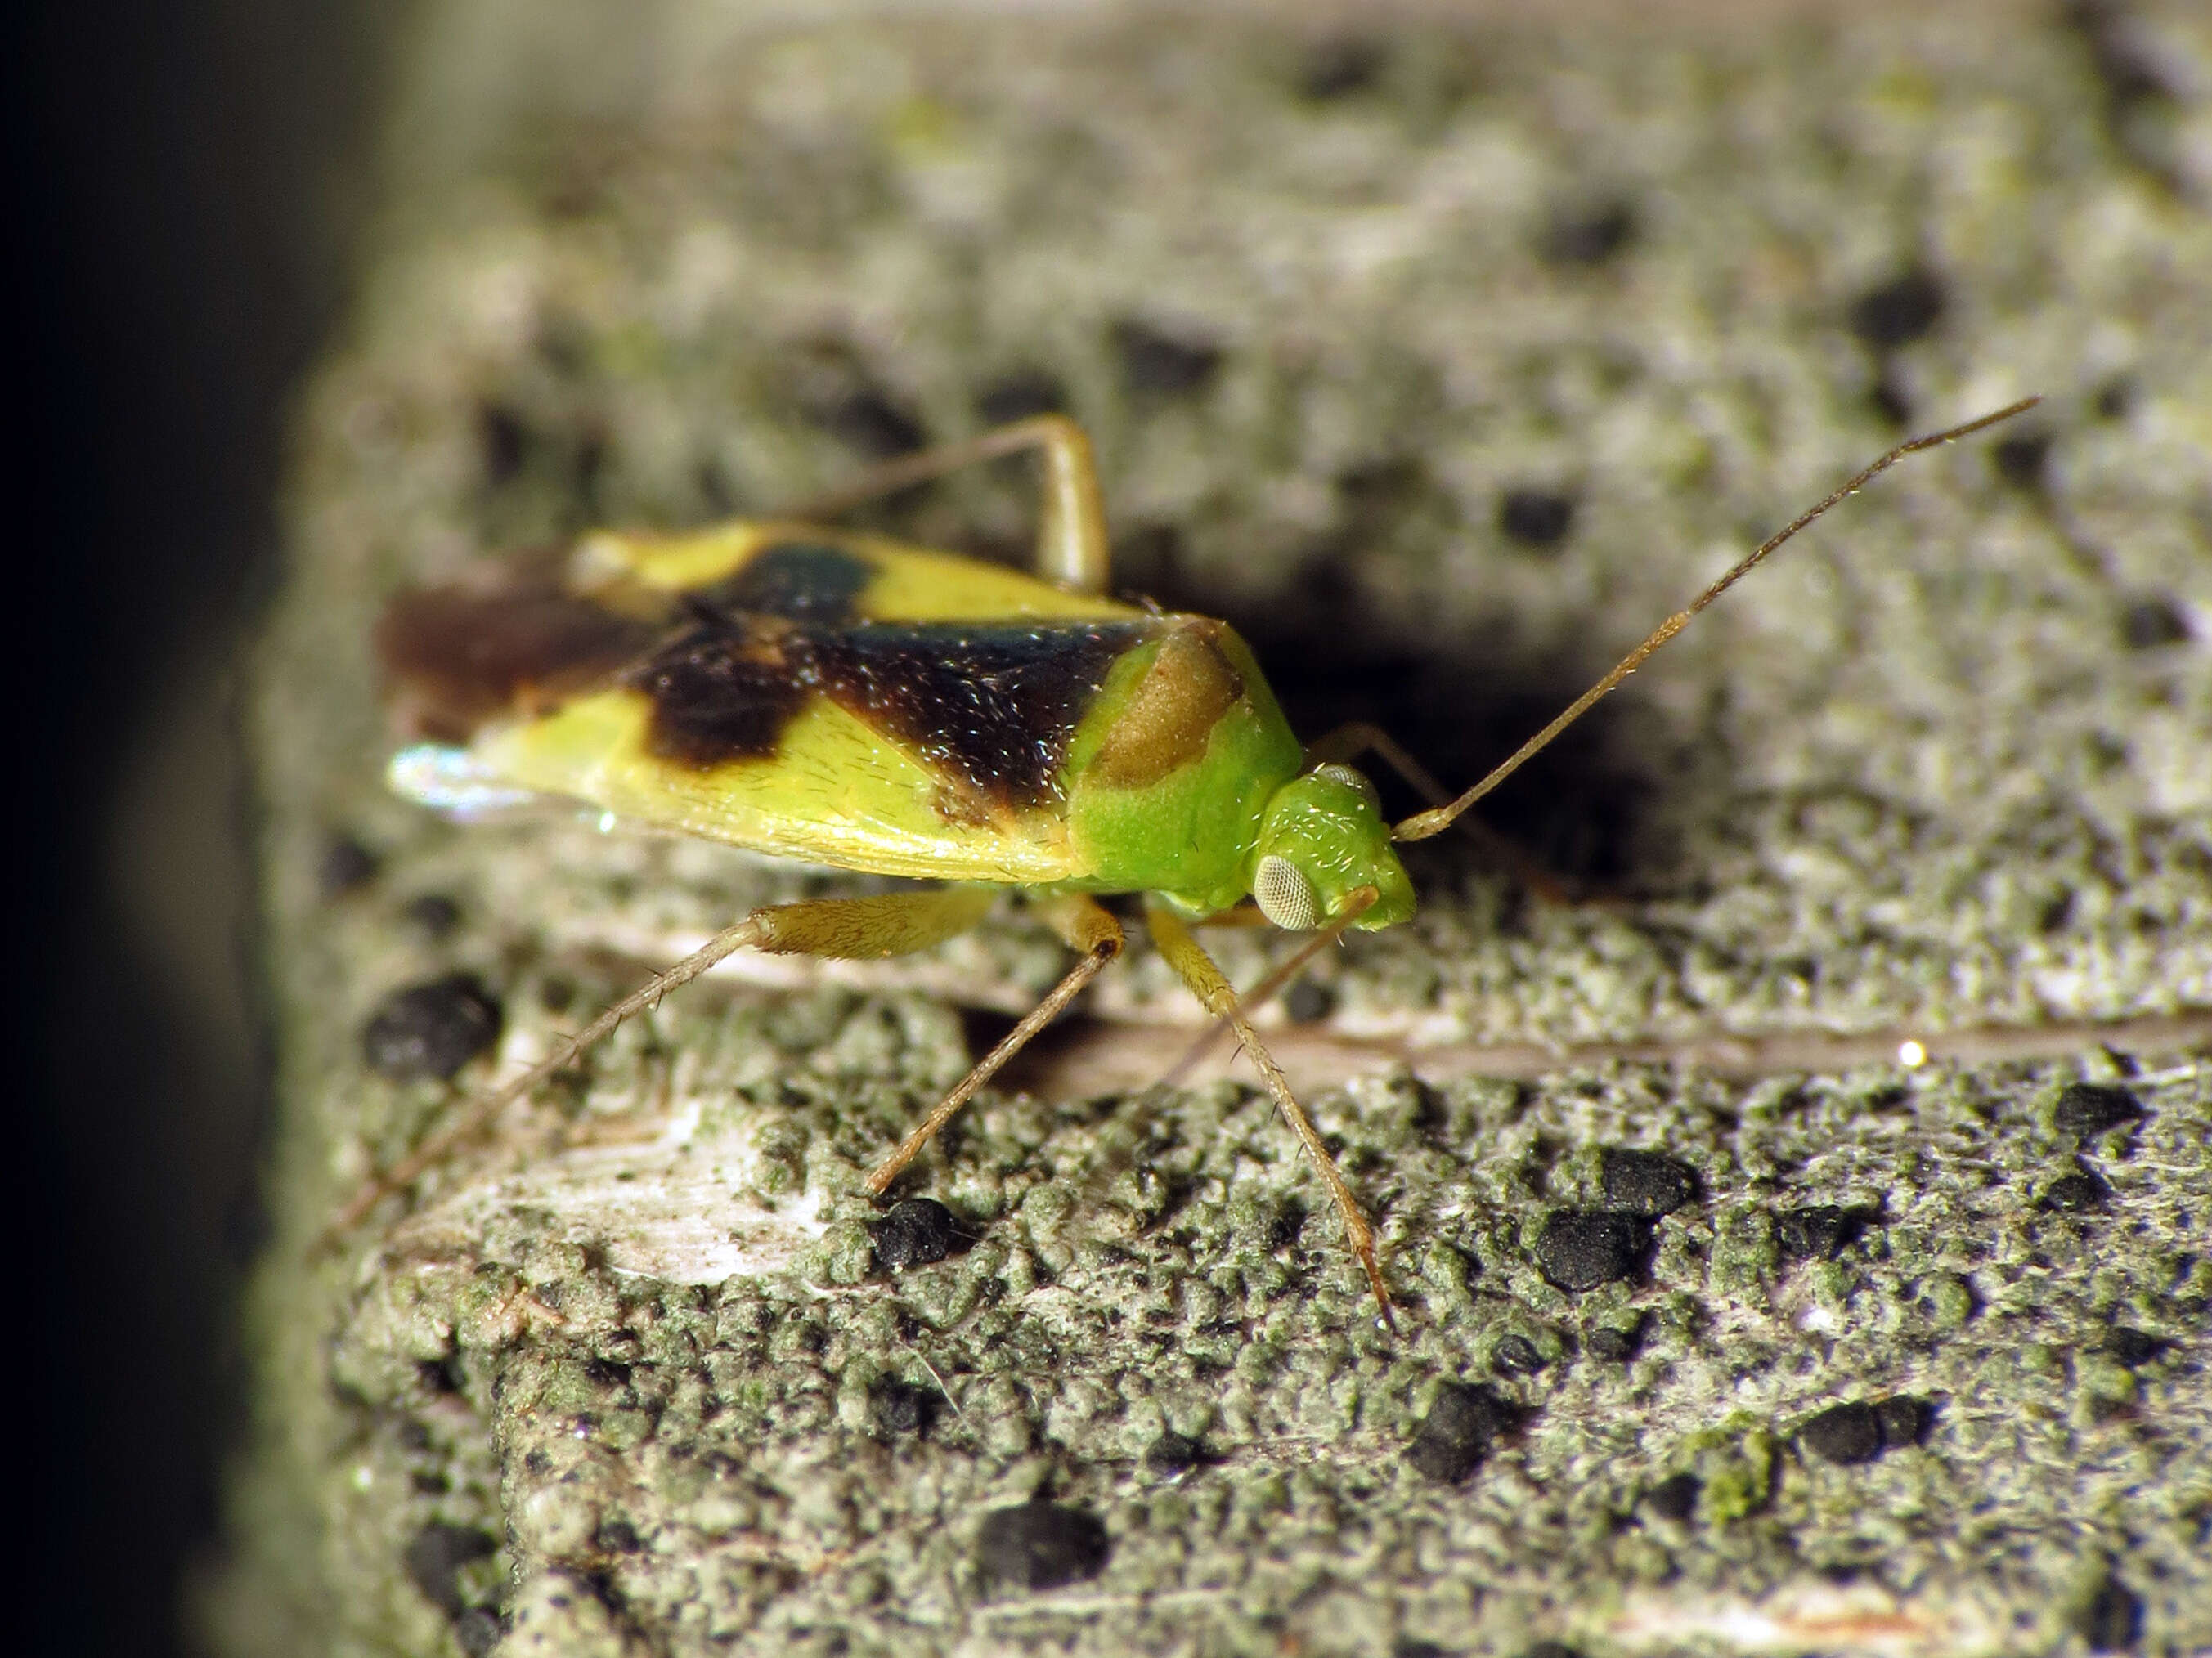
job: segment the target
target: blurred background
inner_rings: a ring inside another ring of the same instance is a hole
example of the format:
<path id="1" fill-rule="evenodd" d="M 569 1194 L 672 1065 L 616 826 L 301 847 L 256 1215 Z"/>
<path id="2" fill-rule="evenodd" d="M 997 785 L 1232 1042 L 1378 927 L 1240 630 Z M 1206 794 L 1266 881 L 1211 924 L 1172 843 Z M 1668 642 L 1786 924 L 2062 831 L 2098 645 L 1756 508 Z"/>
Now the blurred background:
<path id="1" fill-rule="evenodd" d="M 232 657 L 272 562 L 287 395 L 339 311 L 346 245 L 365 198 L 365 152 L 393 7 L 113 0 L 34 6 L 18 46 L 16 266 L 28 283 L 16 321 L 21 459 L 30 521 L 18 539 L 18 622 L 30 646 L 16 700 L 15 808 L 33 844 L 13 883 L 28 913 L 12 930 L 33 1086 L 16 1091 L 30 1304 L 21 1318 L 33 1485 L 23 1509 L 37 1648 L 79 1653 L 174 1651 L 179 1571 L 213 1535 L 216 1466 L 242 1408 L 228 1325 L 237 1280 L 257 1232 L 252 1171 L 263 1083 L 248 975 L 247 796 L 229 730 Z"/>

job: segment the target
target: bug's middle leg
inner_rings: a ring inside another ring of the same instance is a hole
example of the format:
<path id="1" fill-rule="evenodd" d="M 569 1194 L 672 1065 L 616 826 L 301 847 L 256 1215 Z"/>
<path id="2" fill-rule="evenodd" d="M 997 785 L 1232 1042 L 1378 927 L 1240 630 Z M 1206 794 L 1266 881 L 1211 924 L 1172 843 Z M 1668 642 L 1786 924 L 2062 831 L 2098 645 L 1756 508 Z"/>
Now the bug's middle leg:
<path id="1" fill-rule="evenodd" d="M 1350 1246 L 1364 1269 L 1386 1323 L 1392 1322 L 1391 1303 L 1380 1272 L 1373 1229 L 1322 1140 L 1316 1126 L 1291 1090 L 1288 1080 L 1257 1035 L 1225 975 L 1197 943 L 1182 919 L 1157 902 L 1147 907 L 1147 922 L 1155 944 L 1211 1015 L 1231 1023 L 1288 1123 L 1312 1159 L 1345 1227 Z"/>
<path id="2" fill-rule="evenodd" d="M 1118 920 L 1095 900 L 1081 895 L 1059 894 L 1036 899 L 1030 906 L 1080 955 L 1077 963 L 1046 997 L 1001 1040 L 866 1178 L 866 1188 L 879 1197 L 974 1094 L 1056 1016 L 1122 949 L 1126 936 Z"/>
<path id="3" fill-rule="evenodd" d="M 1038 575 L 1069 591 L 1103 595 L 1110 581 L 1110 551 L 1093 450 L 1083 428 L 1065 416 L 1047 414 L 1020 420 L 968 439 L 893 459 L 867 471 L 844 486 L 780 509 L 779 517 L 826 519 L 864 502 L 972 465 L 1030 450 L 1040 452 L 1042 471 L 1036 563 Z"/>

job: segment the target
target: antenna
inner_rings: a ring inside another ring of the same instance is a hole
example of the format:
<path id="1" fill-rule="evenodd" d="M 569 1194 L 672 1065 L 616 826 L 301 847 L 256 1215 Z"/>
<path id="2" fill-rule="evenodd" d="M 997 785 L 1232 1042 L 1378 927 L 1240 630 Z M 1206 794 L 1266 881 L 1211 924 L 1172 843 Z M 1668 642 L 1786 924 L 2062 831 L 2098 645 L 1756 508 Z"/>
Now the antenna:
<path id="1" fill-rule="evenodd" d="M 1413 815 L 1393 826 L 1395 841 L 1413 841 L 1437 835 L 1504 780 L 1623 681 L 1725 591 L 1801 531 L 1901 459 L 1911 454 L 1963 438 L 2021 414 L 2042 401 L 2034 395 L 1962 424 L 1905 441 L 1880 457 L 1745 557 L 1707 588 L 1685 609 L 1671 616 L 1614 667 L 1479 783 L 1449 804 Z"/>

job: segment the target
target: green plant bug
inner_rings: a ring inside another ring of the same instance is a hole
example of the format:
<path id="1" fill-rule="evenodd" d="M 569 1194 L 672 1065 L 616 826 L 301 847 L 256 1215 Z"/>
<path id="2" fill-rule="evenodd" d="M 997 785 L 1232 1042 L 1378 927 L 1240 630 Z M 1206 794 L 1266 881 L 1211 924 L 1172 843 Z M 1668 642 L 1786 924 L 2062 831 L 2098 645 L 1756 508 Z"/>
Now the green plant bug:
<path id="1" fill-rule="evenodd" d="M 1112 598 L 1104 513 L 1089 440 L 1072 421 L 1044 415 L 893 462 L 783 516 L 678 533 L 592 532 L 562 549 L 501 562 L 479 583 L 402 592 L 380 619 L 376 641 L 410 744 L 392 758 L 389 780 L 402 795 L 459 816 L 544 796 L 584 803 L 624 820 L 844 869 L 939 881 L 928 890 L 787 903 L 755 911 L 617 1001 L 522 1074 L 477 1098 L 345 1204 L 331 1229 L 342 1233 L 628 1018 L 739 949 L 864 959 L 919 951 L 979 924 L 1002 889 L 1015 888 L 1078 955 L 1073 968 L 868 1175 L 880 1197 L 940 1128 L 1125 947 L 1124 930 L 1101 896 L 1142 894 L 1149 936 L 1212 1017 L 1231 1027 L 1319 1172 L 1386 1322 L 1391 1309 L 1370 1223 L 1249 1016 L 1285 973 L 1242 1000 L 1190 926 L 1249 905 L 1269 924 L 1328 941 L 1408 920 L 1416 897 L 1395 846 L 1439 834 L 1622 681 L 1705 606 L 1811 522 L 1906 455 L 1976 433 L 2033 406 L 2031 399 L 1893 447 L 1741 560 L 1473 787 L 1448 799 L 1382 732 L 1354 725 L 1305 744 L 1292 733 L 1249 650 L 1226 623 Z M 833 526 L 827 521 L 858 503 L 971 465 L 1026 452 L 1042 458 L 1044 485 L 1034 574 Z M 1353 762 L 1372 753 L 1434 801 L 1393 824 Z"/>

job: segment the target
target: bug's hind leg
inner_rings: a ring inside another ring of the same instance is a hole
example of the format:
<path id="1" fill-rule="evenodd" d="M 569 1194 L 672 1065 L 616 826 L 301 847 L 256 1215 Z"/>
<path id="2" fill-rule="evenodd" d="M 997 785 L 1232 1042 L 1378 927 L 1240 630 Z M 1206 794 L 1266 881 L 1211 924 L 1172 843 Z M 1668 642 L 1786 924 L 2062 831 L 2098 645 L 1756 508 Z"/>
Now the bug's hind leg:
<path id="1" fill-rule="evenodd" d="M 868 1176 L 866 1185 L 871 1193 L 880 1197 L 952 1117 L 1008 1061 L 1056 1016 L 1122 950 L 1126 937 L 1118 920 L 1094 900 L 1080 895 L 1052 895 L 1033 901 L 1031 906 L 1080 956 L 1076 963 L 1047 996 L 1003 1038 Z"/>
<path id="2" fill-rule="evenodd" d="M 1182 918 L 1164 907 L 1154 903 L 1147 908 L 1147 923 L 1155 944 L 1211 1015 L 1231 1023 L 1291 1127 L 1312 1159 L 1345 1227 L 1349 1244 L 1365 1272 L 1386 1325 L 1394 1323 L 1391 1303 L 1380 1271 L 1373 1229 L 1324 1144 L 1316 1125 L 1291 1090 L 1288 1080 L 1259 1039 L 1225 975 L 1197 943 Z"/>
<path id="3" fill-rule="evenodd" d="M 633 1015 L 656 1004 L 668 992 L 696 979 L 740 948 L 850 959 L 889 957 L 918 951 L 972 928 L 982 920 L 995 896 L 988 887 L 957 886 L 855 898 L 804 901 L 762 909 L 714 935 L 703 946 L 608 1006 L 583 1029 L 557 1042 L 541 1061 L 506 1084 L 466 1102 L 456 1115 L 389 1169 L 365 1181 L 327 1225 L 323 1239 L 331 1242 L 353 1229 L 381 1199 L 410 1185 L 468 1140 L 483 1132 L 504 1109 L 577 1060 Z"/>
<path id="4" fill-rule="evenodd" d="M 1072 592 L 1104 594 L 1110 581 L 1110 553 L 1094 452 L 1082 428 L 1062 415 L 1041 415 L 1002 426 L 968 440 L 916 452 L 872 467 L 844 486 L 779 510 L 777 517 L 825 519 L 866 501 L 972 465 L 1030 450 L 1040 452 L 1042 471 L 1036 567 L 1039 576 Z"/>

